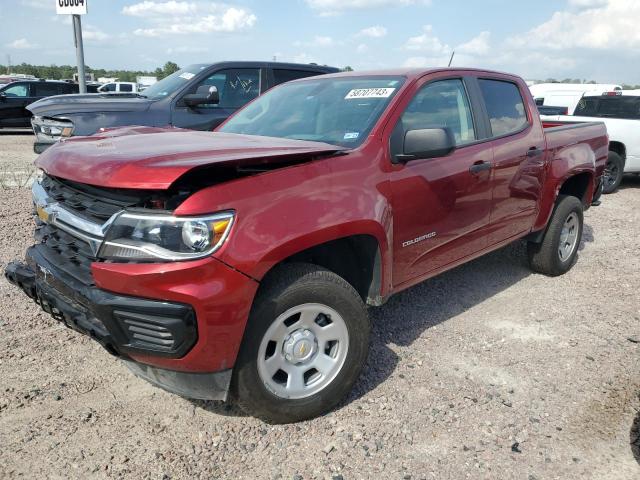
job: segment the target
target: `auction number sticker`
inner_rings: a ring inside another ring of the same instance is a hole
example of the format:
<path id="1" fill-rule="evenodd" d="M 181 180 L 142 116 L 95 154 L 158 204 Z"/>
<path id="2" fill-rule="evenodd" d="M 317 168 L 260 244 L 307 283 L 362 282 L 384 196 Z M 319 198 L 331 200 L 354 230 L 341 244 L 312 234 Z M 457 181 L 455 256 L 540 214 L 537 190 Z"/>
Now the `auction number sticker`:
<path id="1" fill-rule="evenodd" d="M 87 0 L 56 0 L 56 14 L 69 14 L 82 15 L 87 13 Z"/>
<path id="2" fill-rule="evenodd" d="M 196 75 L 190 72 L 183 72 L 179 77 L 188 80 L 190 80 Z"/>
<path id="3" fill-rule="evenodd" d="M 345 97 L 345 99 L 352 99 L 375 98 L 388 98 L 395 90 L 395 88 L 366 88 L 364 89 L 351 89 Z"/>

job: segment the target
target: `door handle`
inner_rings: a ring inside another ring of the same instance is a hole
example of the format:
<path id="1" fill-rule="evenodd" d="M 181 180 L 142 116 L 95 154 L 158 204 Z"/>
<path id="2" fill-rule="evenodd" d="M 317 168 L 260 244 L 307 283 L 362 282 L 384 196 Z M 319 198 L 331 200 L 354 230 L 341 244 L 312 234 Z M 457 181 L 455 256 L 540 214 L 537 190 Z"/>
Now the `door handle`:
<path id="1" fill-rule="evenodd" d="M 479 161 L 470 166 L 469 171 L 472 174 L 476 175 L 483 171 L 492 169 L 491 168 L 491 163 L 486 161 Z"/>
<path id="2" fill-rule="evenodd" d="M 531 147 L 527 152 L 526 156 L 530 158 L 536 157 L 538 156 L 543 155 L 544 152 L 545 151 L 536 147 Z"/>

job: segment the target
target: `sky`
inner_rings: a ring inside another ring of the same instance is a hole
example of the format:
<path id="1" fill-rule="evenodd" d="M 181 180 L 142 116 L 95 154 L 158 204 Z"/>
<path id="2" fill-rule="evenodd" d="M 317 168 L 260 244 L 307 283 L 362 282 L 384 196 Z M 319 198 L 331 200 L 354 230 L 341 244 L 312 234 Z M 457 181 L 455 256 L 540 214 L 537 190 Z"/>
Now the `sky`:
<path id="1" fill-rule="evenodd" d="M 516 73 L 528 79 L 578 78 L 606 83 L 640 84 L 640 0 L 578 0 L 510 1 L 488 0 L 240 0 L 217 1 L 143 0 L 88 0 L 88 14 L 82 18 L 85 43 L 85 63 L 95 68 L 152 70 L 170 60 L 182 65 L 227 60 L 273 60 L 323 64 L 365 70 L 407 66 L 414 67 L 446 66 L 454 49 L 453 66 L 486 68 Z M 54 14 L 56 0 L 0 0 L 0 64 L 6 64 L 8 54 L 13 64 L 24 62 L 43 65 L 76 64 L 70 16 Z"/>

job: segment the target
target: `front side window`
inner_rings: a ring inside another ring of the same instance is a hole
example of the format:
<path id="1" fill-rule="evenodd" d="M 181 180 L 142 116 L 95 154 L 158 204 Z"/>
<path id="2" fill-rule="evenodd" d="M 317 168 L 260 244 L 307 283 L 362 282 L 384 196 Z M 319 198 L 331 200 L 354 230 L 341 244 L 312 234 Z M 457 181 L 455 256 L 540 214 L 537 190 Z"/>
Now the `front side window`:
<path id="1" fill-rule="evenodd" d="M 116 84 L 114 83 L 111 83 L 104 85 L 101 89 L 102 92 L 115 92 L 116 90 Z"/>
<path id="2" fill-rule="evenodd" d="M 521 130 L 528 124 L 528 120 L 523 100 L 517 85 L 511 82 L 496 80 L 480 79 L 479 83 L 489 117 L 492 133 L 494 137 L 515 133 Z"/>
<path id="3" fill-rule="evenodd" d="M 238 108 L 244 105 L 258 96 L 260 91 L 260 73 L 259 69 L 228 69 L 219 71 L 205 79 L 196 86 L 191 93 L 195 93 L 199 87 L 203 85 L 216 87 L 218 91 L 220 100 L 218 104 L 199 105 L 198 108 Z"/>
<path id="4" fill-rule="evenodd" d="M 18 85 L 13 85 L 5 89 L 3 92 L 7 97 L 29 97 L 29 88 L 27 84 L 16 84 Z"/>
<path id="5" fill-rule="evenodd" d="M 382 77 L 378 76 L 366 77 L 345 77 L 333 78 L 320 76 L 305 80 L 284 84 L 271 90 L 231 118 L 219 131 L 233 133 L 323 142 L 353 148 L 359 146 L 366 138 L 391 100 L 396 94 L 404 82 L 404 77 Z"/>
<path id="6" fill-rule="evenodd" d="M 400 120 L 403 136 L 409 130 L 433 128 L 446 128 L 450 130 L 455 140 L 456 145 L 462 145 L 476 140 L 472 114 L 467 95 L 462 80 L 458 79 L 451 79 L 431 83 L 422 88 L 415 96 L 403 114 Z"/>

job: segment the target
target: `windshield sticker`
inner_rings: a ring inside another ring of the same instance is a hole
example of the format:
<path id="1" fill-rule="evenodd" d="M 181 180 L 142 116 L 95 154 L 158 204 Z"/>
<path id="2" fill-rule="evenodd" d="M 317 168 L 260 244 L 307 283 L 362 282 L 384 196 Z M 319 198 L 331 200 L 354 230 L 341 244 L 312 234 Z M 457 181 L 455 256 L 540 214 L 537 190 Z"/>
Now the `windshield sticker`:
<path id="1" fill-rule="evenodd" d="M 190 72 L 183 72 L 179 77 L 188 80 L 190 80 L 196 75 Z"/>
<path id="2" fill-rule="evenodd" d="M 345 132 L 343 139 L 346 140 L 353 140 L 358 138 L 359 136 L 359 132 L 347 132 L 346 134 Z"/>
<path id="3" fill-rule="evenodd" d="M 345 97 L 345 99 L 351 99 L 374 98 L 388 98 L 395 90 L 395 88 L 366 88 L 364 89 L 352 89 Z"/>

